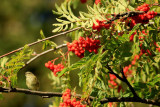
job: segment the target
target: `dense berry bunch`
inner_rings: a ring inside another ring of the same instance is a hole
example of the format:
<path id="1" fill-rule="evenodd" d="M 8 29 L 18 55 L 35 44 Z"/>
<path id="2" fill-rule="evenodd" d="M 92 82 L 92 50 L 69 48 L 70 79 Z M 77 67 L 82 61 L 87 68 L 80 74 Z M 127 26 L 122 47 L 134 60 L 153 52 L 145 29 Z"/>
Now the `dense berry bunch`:
<path id="1" fill-rule="evenodd" d="M 97 53 L 99 51 L 97 51 L 100 46 L 98 45 L 100 45 L 100 41 L 98 40 L 94 40 L 91 38 L 86 37 L 86 40 L 84 37 L 80 37 L 79 40 L 75 40 L 71 43 L 67 43 L 68 49 L 68 51 L 72 51 L 74 53 L 79 57 L 81 58 L 85 56 L 84 55 L 85 50 L 88 50 L 89 52 L 93 52 Z"/>
<path id="2" fill-rule="evenodd" d="M 96 20 L 97 24 L 93 23 L 93 27 L 92 25 L 93 30 L 95 30 L 99 31 L 103 28 L 109 29 L 111 25 L 109 24 L 105 24 L 105 21 L 99 21 L 98 19 Z"/>
<path id="3" fill-rule="evenodd" d="M 138 23 L 147 24 L 148 23 L 150 19 L 154 18 L 157 14 L 158 13 L 153 11 L 149 11 L 150 9 L 150 8 L 148 4 L 144 4 L 142 5 L 137 7 L 136 10 L 143 11 L 145 12 L 142 14 L 141 14 L 128 18 L 130 20 L 131 18 L 130 27 L 132 28 Z"/>
<path id="4" fill-rule="evenodd" d="M 72 98 L 72 101 L 71 98 L 71 90 L 70 89 L 66 89 L 66 91 L 64 92 L 62 96 L 63 101 L 64 102 L 60 103 L 59 107 L 86 107 L 86 105 L 82 105 L 80 101 L 76 101 L 76 98 Z"/>
<path id="5" fill-rule="evenodd" d="M 57 76 L 56 73 L 62 71 L 62 70 L 64 67 L 65 66 L 61 64 L 55 65 L 54 66 L 54 62 L 52 63 L 51 61 L 47 61 L 49 62 L 45 63 L 45 67 L 46 67 L 52 71 L 55 76 Z"/>
<path id="6" fill-rule="evenodd" d="M 88 1 L 86 0 L 80 0 L 82 4 L 83 3 L 86 3 Z"/>
<path id="7" fill-rule="evenodd" d="M 136 10 L 147 12 L 151 9 L 150 8 L 148 4 L 144 4 L 142 5 L 137 7 Z"/>

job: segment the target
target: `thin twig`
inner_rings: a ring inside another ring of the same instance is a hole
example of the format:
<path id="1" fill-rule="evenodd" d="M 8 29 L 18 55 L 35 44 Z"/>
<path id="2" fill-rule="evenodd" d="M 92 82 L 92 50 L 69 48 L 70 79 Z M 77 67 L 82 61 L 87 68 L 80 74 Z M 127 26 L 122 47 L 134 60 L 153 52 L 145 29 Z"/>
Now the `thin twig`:
<path id="1" fill-rule="evenodd" d="M 79 27 L 72 29 L 58 34 L 48 37 L 44 39 L 39 40 L 35 42 L 28 44 L 27 45 L 27 46 L 31 46 L 46 40 L 48 40 L 55 37 L 66 34 L 72 32 L 81 28 L 82 27 Z M 20 47 L 22 48 L 19 48 L 10 52 L 0 56 L 1 59 L 3 57 L 11 54 L 19 51 L 23 49 L 25 47 Z"/>
<path id="2" fill-rule="evenodd" d="M 62 97 L 63 93 L 57 92 L 51 92 L 35 91 L 27 89 L 19 88 L 12 88 L 10 91 L 10 88 L 6 88 L 0 87 L 0 92 L 5 93 L 12 93 L 10 92 L 19 93 L 23 93 L 31 95 L 35 95 L 40 96 L 44 98 L 58 97 Z M 160 106 L 160 102 L 158 102 L 158 100 L 142 99 L 137 99 L 134 97 L 113 97 L 109 98 L 105 98 L 100 101 L 101 104 L 104 104 L 110 102 L 138 102 L 142 103 L 155 105 Z M 72 96 L 73 96 L 81 98 L 83 96 L 79 94 L 72 94 Z M 95 97 L 91 96 L 87 97 L 92 101 L 96 99 Z"/>
<path id="3" fill-rule="evenodd" d="M 29 64 L 33 61 L 40 57 L 41 56 L 48 53 L 52 51 L 55 51 L 56 50 L 64 47 L 68 45 L 67 44 L 63 44 L 61 45 L 60 45 L 53 49 L 50 49 L 41 53 L 37 54 L 36 56 L 32 58 L 28 61 L 26 63 L 20 70 L 27 66 Z"/>

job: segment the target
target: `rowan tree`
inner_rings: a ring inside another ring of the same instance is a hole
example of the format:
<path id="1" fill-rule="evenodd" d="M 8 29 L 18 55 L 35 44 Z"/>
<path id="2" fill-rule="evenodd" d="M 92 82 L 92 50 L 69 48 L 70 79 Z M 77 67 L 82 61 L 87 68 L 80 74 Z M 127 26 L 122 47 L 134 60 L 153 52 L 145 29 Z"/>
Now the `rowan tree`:
<path id="1" fill-rule="evenodd" d="M 66 0 L 60 5 L 55 5 L 56 9 L 52 13 L 57 15 L 57 23 L 54 23 L 55 28 L 52 32 L 57 34 L 46 38 L 42 30 L 40 33 L 42 38 L 32 43 L 27 44 L 23 47 L 19 48 L 1 56 L 0 57 L 1 66 L 0 71 L 0 92 L 16 92 L 28 94 L 38 95 L 44 98 L 57 97 L 61 97 L 60 102 L 54 102 L 60 107 L 88 107 L 107 106 L 112 107 L 133 106 L 133 102 L 137 102 L 159 106 L 160 106 L 160 72 L 159 74 L 160 66 L 160 26 L 160 6 L 159 1 L 155 0 L 112 0 L 100 0 L 90 1 L 89 5 L 85 5 L 90 0 Z M 17 73 L 19 72 L 33 61 L 45 54 L 52 51 L 60 56 L 50 60 L 43 65 L 50 71 L 50 78 L 54 83 L 57 88 L 58 92 L 48 92 L 36 91 L 14 87 L 17 82 Z M 65 35 L 71 38 L 73 42 L 64 41 L 64 44 L 58 45 L 53 41 L 51 39 L 61 35 Z M 78 77 L 79 83 L 76 84 L 81 88 L 81 93 L 77 93 L 77 87 L 71 86 L 71 83 L 70 74 L 73 70 Z M 39 43 L 43 43 L 43 52 L 35 54 L 33 49 L 30 47 Z M 78 15 L 75 15 L 73 11 L 77 10 L 78 3 L 83 3 L 87 8 L 87 12 L 80 11 Z M 79 61 L 74 62 L 70 61 L 72 57 L 79 57 Z M 56 63 L 58 59 L 61 63 Z M 15 54 L 9 57 L 10 54 Z M 61 48 L 67 49 L 65 51 Z"/>

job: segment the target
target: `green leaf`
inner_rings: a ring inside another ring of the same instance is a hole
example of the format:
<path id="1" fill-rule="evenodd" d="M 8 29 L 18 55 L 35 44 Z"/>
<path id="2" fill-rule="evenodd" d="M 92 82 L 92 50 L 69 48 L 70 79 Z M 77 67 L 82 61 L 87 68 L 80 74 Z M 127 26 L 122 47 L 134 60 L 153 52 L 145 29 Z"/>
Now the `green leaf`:
<path id="1" fill-rule="evenodd" d="M 95 12 L 93 8 L 87 5 L 87 7 L 88 11 L 92 14 L 95 14 Z"/>
<path id="2" fill-rule="evenodd" d="M 6 63 L 7 63 L 7 62 L 9 58 L 5 57 L 4 57 L 0 59 L 1 67 L 4 68 Z"/>
<path id="3" fill-rule="evenodd" d="M 61 7 L 63 11 L 64 12 L 62 13 L 69 14 L 66 8 L 66 2 L 62 4 Z"/>
<path id="4" fill-rule="evenodd" d="M 85 18 L 83 14 L 81 13 L 83 12 L 79 12 L 80 16 L 82 19 Z"/>
<path id="5" fill-rule="evenodd" d="M 69 15 L 63 14 L 62 18 L 63 17 L 64 17 L 68 19 L 70 21 L 77 21 Z"/>
<path id="6" fill-rule="evenodd" d="M 154 85 L 155 84 L 158 82 L 160 82 L 160 74 L 157 74 L 152 81 L 153 82 L 149 82 Z"/>
<path id="7" fill-rule="evenodd" d="M 129 37 L 138 29 L 141 24 L 141 23 L 137 24 L 136 24 L 129 33 L 128 35 Z"/>
<path id="8" fill-rule="evenodd" d="M 62 15 L 62 13 L 54 11 L 53 9 L 52 12 L 52 13 L 58 15 Z"/>
<path id="9" fill-rule="evenodd" d="M 86 12 L 81 12 L 83 15 L 89 18 L 92 18 L 94 16 L 92 14 L 84 13 Z"/>
<path id="10" fill-rule="evenodd" d="M 134 85 L 134 89 L 137 91 L 139 91 L 143 89 L 148 89 L 147 86 L 147 84 L 145 83 L 140 82 L 132 84 Z"/>
<path id="11" fill-rule="evenodd" d="M 58 27 L 53 30 L 52 31 L 52 32 L 56 32 L 61 31 L 59 30 L 63 27 L 59 26 L 61 27 Z"/>
<path id="12" fill-rule="evenodd" d="M 70 7 L 71 7 L 71 2 L 69 2 L 68 5 L 69 14 L 73 17 L 72 18 L 76 19 L 74 20 L 78 20 L 80 19 L 76 17 L 73 13 Z"/>
<path id="13" fill-rule="evenodd" d="M 55 6 L 58 12 L 56 13 L 63 13 L 62 9 L 61 9 L 56 3 Z"/>
<path id="14" fill-rule="evenodd" d="M 65 25 L 65 28 L 62 30 L 65 31 L 68 29 L 68 25 Z"/>
<path id="15" fill-rule="evenodd" d="M 72 64 L 72 65 L 68 67 L 63 69 L 59 74 L 58 72 L 58 77 L 60 77 L 66 72 L 74 70 L 79 68 L 85 64 L 88 58 L 86 57 L 83 58 L 79 61 L 74 64 Z"/>
<path id="16" fill-rule="evenodd" d="M 131 0 L 130 3 L 132 5 L 134 5 L 136 0 Z"/>
<path id="17" fill-rule="evenodd" d="M 45 38 L 42 28 L 40 31 L 41 38 L 44 39 Z"/>
<path id="18" fill-rule="evenodd" d="M 16 83 L 17 85 L 17 74 L 13 74 L 10 80 L 11 80 L 11 84 L 13 87 Z"/>

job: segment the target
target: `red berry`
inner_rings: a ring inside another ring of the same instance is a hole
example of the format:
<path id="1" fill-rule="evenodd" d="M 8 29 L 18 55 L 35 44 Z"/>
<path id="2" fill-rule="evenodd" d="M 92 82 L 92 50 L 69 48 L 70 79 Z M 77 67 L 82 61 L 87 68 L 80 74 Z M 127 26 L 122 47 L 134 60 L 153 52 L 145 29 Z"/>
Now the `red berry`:
<path id="1" fill-rule="evenodd" d="M 95 3 L 96 5 L 102 1 L 100 0 L 95 0 Z"/>

